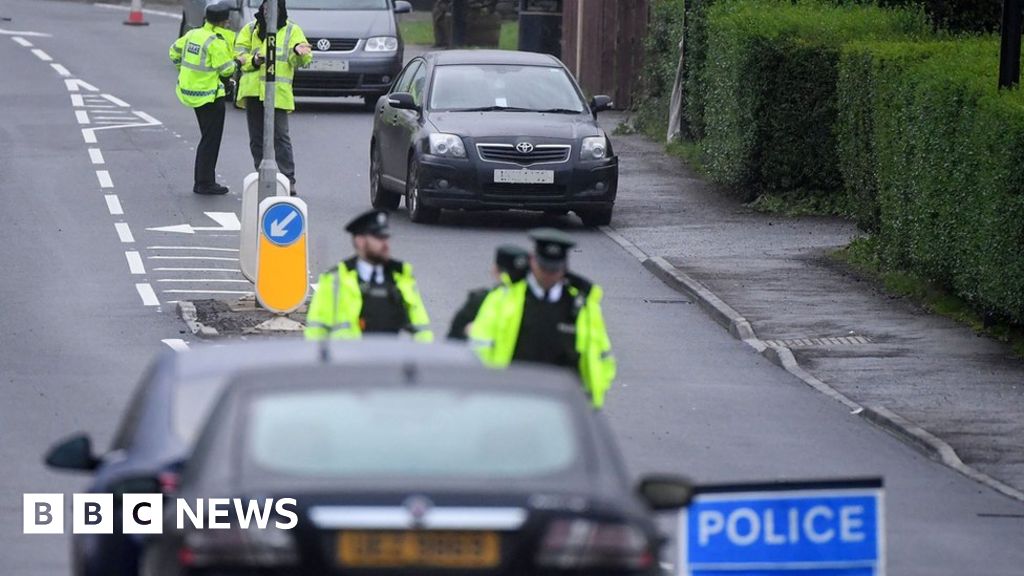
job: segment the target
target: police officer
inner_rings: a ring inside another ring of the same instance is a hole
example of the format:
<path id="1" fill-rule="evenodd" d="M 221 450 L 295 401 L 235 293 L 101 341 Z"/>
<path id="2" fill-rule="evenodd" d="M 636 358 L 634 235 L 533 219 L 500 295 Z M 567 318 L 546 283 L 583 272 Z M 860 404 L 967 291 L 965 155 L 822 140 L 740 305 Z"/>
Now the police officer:
<path id="1" fill-rule="evenodd" d="M 358 339 L 365 333 L 411 333 L 416 341 L 429 342 L 434 339 L 429 327 L 429 318 L 416 285 L 411 265 L 390 258 L 388 213 L 381 211 L 369 211 L 353 219 L 344 229 L 351 234 L 356 255 L 320 276 L 317 290 L 309 305 L 305 335 L 308 340 L 339 339 Z"/>
<path id="2" fill-rule="evenodd" d="M 507 286 L 524 278 L 529 265 L 529 252 L 515 245 L 504 245 L 497 248 L 492 273 L 498 286 Z M 475 318 L 486 297 L 496 287 L 492 286 L 471 291 L 468 295 L 467 300 L 454 317 L 447 338 L 454 340 L 466 340 L 468 336 L 468 328 Z"/>
<path id="3" fill-rule="evenodd" d="M 577 372 L 594 406 L 600 408 L 616 374 L 616 367 L 600 304 L 603 292 L 601 288 L 582 277 L 568 272 L 568 252 L 575 244 L 567 234 L 553 229 L 538 229 L 529 233 L 536 246 L 530 260 L 530 270 L 524 279 L 493 290 L 486 298 L 470 329 L 470 336 L 483 362 L 494 367 L 503 367 L 514 361 L 534 362 L 570 368 Z"/>
<path id="4" fill-rule="evenodd" d="M 216 169 L 223 132 L 225 116 L 225 89 L 222 79 L 232 77 L 238 63 L 233 58 L 232 51 L 227 41 L 217 32 L 228 23 L 231 4 L 228 0 L 210 0 L 206 7 L 206 21 L 203 27 L 191 30 L 175 42 L 169 50 L 169 57 L 179 70 L 176 92 L 181 103 L 195 110 L 201 133 L 200 143 L 196 148 L 193 192 L 197 194 L 224 194 L 228 192 L 228 188 L 216 182 Z"/>
<path id="5" fill-rule="evenodd" d="M 295 69 L 308 66 L 313 61 L 312 48 L 300 27 L 288 19 L 285 0 L 278 0 L 278 17 L 276 38 L 277 48 L 275 76 L 275 93 L 274 138 L 275 158 L 280 172 L 289 179 L 292 196 L 296 195 L 294 155 L 289 132 L 288 114 L 295 109 L 293 85 Z M 238 33 L 235 43 L 235 52 L 243 56 L 242 75 L 236 99 L 245 106 L 249 135 L 250 151 L 257 171 L 263 158 L 263 132 L 266 66 L 266 39 L 268 0 L 264 0 L 253 22 L 246 24 Z"/>

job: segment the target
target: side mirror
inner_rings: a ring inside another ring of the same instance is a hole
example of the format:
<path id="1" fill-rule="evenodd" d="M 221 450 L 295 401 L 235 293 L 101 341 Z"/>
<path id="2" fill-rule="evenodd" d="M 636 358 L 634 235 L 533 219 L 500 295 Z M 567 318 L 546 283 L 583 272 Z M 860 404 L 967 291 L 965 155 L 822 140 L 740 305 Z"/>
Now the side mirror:
<path id="1" fill-rule="evenodd" d="M 396 109 L 418 111 L 419 109 L 411 94 L 404 92 L 398 92 L 388 95 L 388 103 L 391 107 Z"/>
<path id="2" fill-rule="evenodd" d="M 596 114 L 602 111 L 610 110 L 614 104 L 611 97 L 604 95 L 598 95 L 593 97 L 590 103 L 590 108 L 593 113 Z"/>
<path id="3" fill-rule="evenodd" d="M 97 467 L 100 461 L 93 455 L 90 438 L 84 434 L 77 434 L 60 442 L 52 447 L 46 455 L 45 462 L 49 467 L 60 469 L 79 471 L 94 471 Z"/>
<path id="4" fill-rule="evenodd" d="M 653 475 L 642 478 L 636 489 L 643 500 L 655 511 L 663 511 L 679 509 L 688 506 L 692 499 L 694 491 L 692 483 L 687 479 L 678 476 L 660 475 Z"/>
<path id="5" fill-rule="evenodd" d="M 397 0 L 394 5 L 394 13 L 399 14 L 404 14 L 412 12 L 412 5 L 408 1 L 402 0 Z"/>

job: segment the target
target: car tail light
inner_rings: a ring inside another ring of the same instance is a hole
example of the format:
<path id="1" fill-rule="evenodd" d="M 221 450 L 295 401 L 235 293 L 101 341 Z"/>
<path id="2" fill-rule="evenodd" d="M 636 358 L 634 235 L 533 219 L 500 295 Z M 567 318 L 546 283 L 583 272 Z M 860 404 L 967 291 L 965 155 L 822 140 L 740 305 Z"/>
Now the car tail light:
<path id="1" fill-rule="evenodd" d="M 542 542 L 537 561 L 541 567 L 564 569 L 614 569 L 643 570 L 651 567 L 654 562 L 648 539 L 640 529 L 626 523 L 604 523 L 582 519 L 561 519 L 550 524 Z"/>
<path id="2" fill-rule="evenodd" d="M 192 567 L 217 566 L 268 567 L 294 566 L 298 564 L 298 557 L 293 537 L 286 531 L 269 524 L 265 529 L 250 528 L 244 531 L 237 526 L 226 529 L 187 530 L 184 536 L 183 546 L 178 552 L 178 559 L 181 566 Z"/>

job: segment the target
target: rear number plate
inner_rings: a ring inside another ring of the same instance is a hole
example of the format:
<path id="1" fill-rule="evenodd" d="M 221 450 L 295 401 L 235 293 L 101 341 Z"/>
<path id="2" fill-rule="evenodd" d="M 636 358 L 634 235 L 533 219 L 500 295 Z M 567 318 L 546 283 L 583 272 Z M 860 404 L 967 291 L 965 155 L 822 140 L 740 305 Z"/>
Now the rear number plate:
<path id="1" fill-rule="evenodd" d="M 548 170 L 494 170 L 494 183 L 523 184 L 554 184 L 554 171 Z"/>
<path id="2" fill-rule="evenodd" d="M 494 532 L 415 531 L 394 532 L 376 531 L 349 531 L 338 534 L 337 560 L 342 566 L 369 568 L 428 567 L 437 568 L 492 568 L 500 564 L 500 537 Z"/>
<path id="3" fill-rule="evenodd" d="M 349 62 L 346 60 L 327 59 L 319 60 L 314 59 L 307 68 L 308 71 L 349 72 Z"/>

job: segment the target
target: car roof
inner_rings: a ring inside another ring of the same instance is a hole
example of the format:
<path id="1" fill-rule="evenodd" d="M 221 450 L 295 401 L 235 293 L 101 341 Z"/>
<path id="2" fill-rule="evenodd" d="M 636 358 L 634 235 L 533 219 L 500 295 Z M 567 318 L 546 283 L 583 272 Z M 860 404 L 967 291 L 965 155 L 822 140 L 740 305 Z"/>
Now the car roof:
<path id="1" fill-rule="evenodd" d="M 553 55 L 529 52 L 502 50 L 451 50 L 429 52 L 424 57 L 429 61 L 436 65 L 475 64 L 499 64 L 545 66 L 562 66 L 561 62 Z"/>

